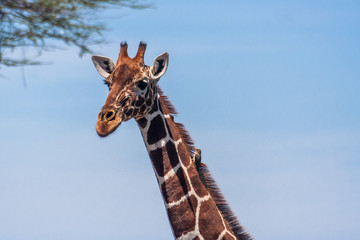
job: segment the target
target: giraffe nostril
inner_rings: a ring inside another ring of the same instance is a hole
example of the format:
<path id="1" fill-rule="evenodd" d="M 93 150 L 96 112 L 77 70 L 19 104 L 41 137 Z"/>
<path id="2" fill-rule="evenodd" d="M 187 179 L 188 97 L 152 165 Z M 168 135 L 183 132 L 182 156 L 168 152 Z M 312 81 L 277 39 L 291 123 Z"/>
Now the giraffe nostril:
<path id="1" fill-rule="evenodd" d="M 112 110 L 111 110 L 107 112 L 105 116 L 105 118 L 107 121 L 111 121 L 114 120 L 115 116 L 115 112 Z"/>

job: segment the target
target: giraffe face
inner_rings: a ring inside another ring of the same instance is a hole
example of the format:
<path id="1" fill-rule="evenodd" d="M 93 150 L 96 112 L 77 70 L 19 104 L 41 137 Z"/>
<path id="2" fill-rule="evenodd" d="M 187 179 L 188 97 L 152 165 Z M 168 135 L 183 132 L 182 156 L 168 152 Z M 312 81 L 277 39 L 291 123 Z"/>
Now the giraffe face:
<path id="1" fill-rule="evenodd" d="M 146 46 L 144 43 L 140 43 L 139 49 L 137 55 L 133 58 L 127 57 L 127 43 L 122 43 L 119 58 L 116 64 L 109 58 L 97 56 L 93 56 L 92 59 L 97 70 L 105 79 L 105 83 L 109 88 L 109 93 L 105 103 L 98 116 L 96 127 L 97 132 L 99 136 L 104 137 L 115 131 L 120 124 L 133 118 L 137 119 L 142 117 L 150 111 L 156 98 L 155 93 L 155 86 L 161 76 L 165 73 L 168 62 L 168 54 L 165 53 L 155 58 L 153 67 L 145 66 L 143 58 Z"/>

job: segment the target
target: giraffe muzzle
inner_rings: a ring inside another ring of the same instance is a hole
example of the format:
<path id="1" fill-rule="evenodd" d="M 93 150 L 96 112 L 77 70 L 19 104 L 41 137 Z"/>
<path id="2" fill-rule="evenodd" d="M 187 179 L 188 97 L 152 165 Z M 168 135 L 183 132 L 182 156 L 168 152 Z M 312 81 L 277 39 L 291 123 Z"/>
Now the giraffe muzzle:
<path id="1" fill-rule="evenodd" d="M 117 127 L 121 125 L 122 120 L 121 111 L 116 111 L 113 109 L 102 109 L 98 115 L 98 119 L 96 125 L 96 130 L 99 136 L 101 137 L 105 137 L 115 131 Z"/>

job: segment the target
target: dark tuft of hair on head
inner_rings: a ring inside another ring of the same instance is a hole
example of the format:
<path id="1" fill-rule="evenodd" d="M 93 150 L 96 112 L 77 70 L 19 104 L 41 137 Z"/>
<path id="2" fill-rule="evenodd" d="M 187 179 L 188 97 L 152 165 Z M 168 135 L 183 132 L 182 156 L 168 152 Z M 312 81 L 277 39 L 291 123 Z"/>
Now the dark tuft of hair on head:
<path id="1" fill-rule="evenodd" d="M 127 41 L 122 41 L 120 44 L 121 47 L 123 47 L 127 45 Z"/>

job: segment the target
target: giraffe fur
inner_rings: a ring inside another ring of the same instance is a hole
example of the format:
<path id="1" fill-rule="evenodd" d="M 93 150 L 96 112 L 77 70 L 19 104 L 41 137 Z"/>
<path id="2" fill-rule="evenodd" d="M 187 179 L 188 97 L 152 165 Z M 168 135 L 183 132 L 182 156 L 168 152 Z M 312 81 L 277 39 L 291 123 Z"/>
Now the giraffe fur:
<path id="1" fill-rule="evenodd" d="M 170 101 L 157 84 L 168 68 L 168 53 L 161 54 L 155 59 L 152 67 L 144 65 L 144 56 L 147 45 L 141 41 L 135 58 L 130 58 L 127 53 L 127 42 L 122 42 L 119 55 L 115 65 L 112 60 L 105 57 L 96 56 L 92 57 L 95 67 L 105 79 L 105 83 L 109 88 L 109 93 L 104 105 L 99 114 L 96 126 L 96 130 L 99 136 L 106 137 L 117 129 L 122 123 L 134 118 L 138 125 L 151 161 L 165 206 L 174 236 L 175 240 L 188 240 L 192 239 L 207 240 L 253 239 L 246 233 L 229 207 L 207 168 L 201 161 L 201 150 L 195 148 L 193 141 L 183 125 L 175 121 L 174 117 L 177 113 Z"/>

